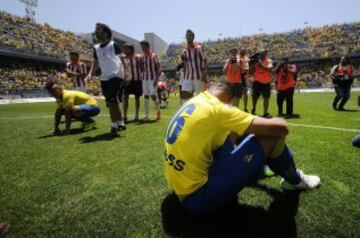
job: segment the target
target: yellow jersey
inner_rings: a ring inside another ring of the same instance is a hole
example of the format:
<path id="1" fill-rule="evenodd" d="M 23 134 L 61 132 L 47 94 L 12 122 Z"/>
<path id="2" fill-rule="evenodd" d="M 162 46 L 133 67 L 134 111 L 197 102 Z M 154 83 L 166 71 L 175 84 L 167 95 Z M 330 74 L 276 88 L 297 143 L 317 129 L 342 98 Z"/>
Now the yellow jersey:
<path id="1" fill-rule="evenodd" d="M 97 101 L 89 95 L 85 93 L 77 91 L 75 91 L 63 90 L 63 94 L 62 99 L 57 99 L 57 104 L 59 109 L 60 108 L 71 109 L 73 106 L 78 105 L 82 105 L 84 104 L 96 106 L 97 105 Z"/>
<path id="2" fill-rule="evenodd" d="M 208 176 L 208 170 L 212 163 L 212 152 L 223 144 L 232 131 L 242 136 L 252 122 L 255 116 L 241 111 L 239 109 L 223 103 L 208 92 L 204 92 L 188 101 L 175 115 L 168 126 L 165 138 L 165 175 L 171 189 L 180 197 L 184 197 L 196 191 L 207 182 Z"/>

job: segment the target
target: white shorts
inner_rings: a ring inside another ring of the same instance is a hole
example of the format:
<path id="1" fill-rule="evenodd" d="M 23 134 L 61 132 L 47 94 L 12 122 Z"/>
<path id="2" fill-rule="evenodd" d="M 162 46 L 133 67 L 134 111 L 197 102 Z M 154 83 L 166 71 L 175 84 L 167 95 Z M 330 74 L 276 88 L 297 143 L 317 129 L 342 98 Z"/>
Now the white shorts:
<path id="1" fill-rule="evenodd" d="M 184 81 L 184 79 L 181 79 L 179 82 L 179 86 L 182 86 Z"/>
<path id="2" fill-rule="evenodd" d="M 143 95 L 147 95 L 148 96 L 153 95 L 157 95 L 157 87 L 154 87 L 153 84 L 154 84 L 154 80 L 142 80 L 142 83 Z"/>
<path id="3" fill-rule="evenodd" d="M 201 80 L 184 80 L 182 83 L 182 91 L 186 91 L 190 93 L 198 94 L 204 91 L 204 86 L 205 88 L 204 82 Z"/>

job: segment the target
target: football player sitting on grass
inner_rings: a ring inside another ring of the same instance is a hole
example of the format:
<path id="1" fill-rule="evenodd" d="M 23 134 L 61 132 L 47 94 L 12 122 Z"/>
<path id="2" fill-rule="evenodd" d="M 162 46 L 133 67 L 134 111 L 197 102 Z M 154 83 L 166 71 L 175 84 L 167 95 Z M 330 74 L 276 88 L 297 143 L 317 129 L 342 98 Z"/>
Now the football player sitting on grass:
<path id="1" fill-rule="evenodd" d="M 95 122 L 92 118 L 100 113 L 100 108 L 99 108 L 96 100 L 89 95 L 85 93 L 77 91 L 72 91 L 66 90 L 60 85 L 52 82 L 48 82 L 45 87 L 49 94 L 55 98 L 57 103 L 57 108 L 55 112 L 55 116 L 54 129 L 50 134 L 56 135 L 60 135 L 61 133 L 59 126 L 62 115 L 65 115 L 66 121 L 66 128 L 63 134 L 70 134 L 70 129 L 73 118 L 74 119 L 82 122 L 82 129 L 85 130 L 91 129 L 95 126 Z"/>
<path id="2" fill-rule="evenodd" d="M 165 173 L 170 187 L 176 194 L 183 208 L 194 215 L 205 215 L 215 212 L 231 201 L 243 188 L 260 178 L 263 174 L 263 165 L 268 165 L 271 170 L 282 177 L 281 188 L 288 190 L 313 189 L 321 184 L 319 176 L 306 174 L 296 167 L 292 152 L 286 143 L 286 137 L 289 132 L 287 123 L 283 119 L 277 118 L 268 119 L 254 116 L 229 105 L 234 96 L 228 81 L 211 82 L 208 91 L 202 93 L 185 103 L 172 119 L 168 127 L 165 140 Z"/>

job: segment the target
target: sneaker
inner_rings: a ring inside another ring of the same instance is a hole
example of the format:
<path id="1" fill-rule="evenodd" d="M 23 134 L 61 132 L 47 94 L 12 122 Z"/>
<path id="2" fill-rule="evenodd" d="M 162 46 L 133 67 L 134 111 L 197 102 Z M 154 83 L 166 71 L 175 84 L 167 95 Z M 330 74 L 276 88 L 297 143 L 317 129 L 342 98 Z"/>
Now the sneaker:
<path id="1" fill-rule="evenodd" d="M 317 187 L 321 184 L 321 180 L 319 176 L 313 175 L 308 175 L 304 174 L 302 170 L 298 169 L 297 171 L 299 174 L 301 178 L 301 182 L 299 184 L 295 185 L 291 184 L 284 179 L 281 179 L 280 185 L 281 183 L 281 188 L 285 190 L 298 190 L 313 189 Z"/>
<path id="2" fill-rule="evenodd" d="M 251 112 L 251 114 L 256 115 L 256 113 L 255 109 L 252 109 Z"/>
<path id="3" fill-rule="evenodd" d="M 118 136 L 118 128 L 112 127 L 111 126 L 110 134 L 112 137 L 117 136 Z"/>
<path id="4" fill-rule="evenodd" d="M 119 131 L 124 130 L 126 130 L 126 126 L 124 122 L 125 121 L 121 121 L 119 122 L 118 123 L 118 129 Z"/>
<path id="5" fill-rule="evenodd" d="M 264 176 L 267 177 L 272 177 L 276 174 L 266 165 L 264 167 Z"/>
<path id="6" fill-rule="evenodd" d="M 96 123 L 94 120 L 90 119 L 89 121 L 85 122 L 82 123 L 82 129 L 85 131 L 92 129 L 95 127 Z"/>
<path id="7" fill-rule="evenodd" d="M 125 125 L 128 121 L 128 118 L 126 117 L 123 118 Z"/>
<path id="8" fill-rule="evenodd" d="M 337 110 L 337 106 L 334 102 L 332 105 L 333 110 Z"/>
<path id="9" fill-rule="evenodd" d="M 156 120 L 160 120 L 161 118 L 161 110 L 158 110 L 157 112 L 157 116 Z"/>
<path id="10" fill-rule="evenodd" d="M 148 122 L 149 121 L 149 117 L 147 116 L 146 115 L 143 119 L 144 122 Z"/>

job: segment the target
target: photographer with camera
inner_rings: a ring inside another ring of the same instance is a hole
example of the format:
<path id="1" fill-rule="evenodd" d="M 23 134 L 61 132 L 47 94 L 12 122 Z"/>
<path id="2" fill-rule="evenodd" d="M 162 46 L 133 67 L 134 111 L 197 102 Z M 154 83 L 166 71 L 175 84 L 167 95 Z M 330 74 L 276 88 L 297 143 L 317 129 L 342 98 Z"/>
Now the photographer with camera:
<path id="1" fill-rule="evenodd" d="M 254 55 L 250 59 L 250 65 L 251 63 L 250 70 L 253 74 L 252 97 L 252 101 L 253 107 L 251 113 L 255 115 L 256 113 L 256 105 L 259 98 L 262 94 L 264 100 L 263 104 L 264 112 L 263 117 L 270 117 L 270 114 L 268 112 L 270 95 L 271 93 L 272 74 L 271 74 L 273 66 L 272 60 L 267 57 L 268 51 L 264 49 Z"/>
<path id="2" fill-rule="evenodd" d="M 239 102 L 242 95 L 242 86 L 243 88 L 241 81 L 241 68 L 240 61 L 238 57 L 238 50 L 235 48 L 233 48 L 229 50 L 230 56 L 230 58 L 226 60 L 223 70 L 229 83 L 231 90 L 233 93 L 234 97 L 231 104 L 234 106 L 238 107 L 239 106 Z"/>
<path id="3" fill-rule="evenodd" d="M 334 88 L 336 93 L 336 97 L 335 97 L 332 105 L 334 110 L 345 111 L 344 106 L 350 97 L 350 94 L 351 86 L 353 82 L 353 68 L 351 64 L 350 59 L 346 56 L 342 56 L 339 64 L 334 66 L 331 70 L 330 74 L 333 80 Z M 337 105 L 340 100 L 340 104 L 337 108 Z"/>
<path id="4" fill-rule="evenodd" d="M 275 68 L 273 73 L 275 74 L 276 78 L 277 97 L 278 113 L 279 117 L 285 116 L 288 118 L 294 117 L 293 110 L 293 99 L 294 93 L 297 77 L 297 67 L 293 64 L 289 64 L 288 58 L 284 58 L 281 62 L 279 62 Z M 283 103 L 286 99 L 286 116 L 283 112 Z"/>

